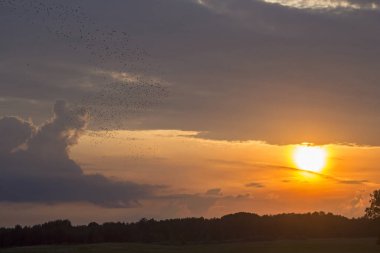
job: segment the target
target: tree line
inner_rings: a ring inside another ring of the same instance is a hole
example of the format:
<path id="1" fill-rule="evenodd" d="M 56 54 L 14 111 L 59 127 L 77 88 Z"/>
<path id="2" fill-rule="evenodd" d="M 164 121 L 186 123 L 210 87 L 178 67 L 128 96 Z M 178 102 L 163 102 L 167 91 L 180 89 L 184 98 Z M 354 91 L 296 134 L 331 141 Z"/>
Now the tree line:
<path id="1" fill-rule="evenodd" d="M 138 222 L 130 223 L 113 222 L 98 224 L 93 222 L 87 225 L 73 226 L 69 220 L 60 220 L 49 222 L 39 225 L 22 227 L 18 225 L 12 228 L 0 228 L 0 247 L 6 247 L 53 244 L 73 244 L 119 242 L 158 243 L 178 244 L 193 243 L 204 243 L 250 241 L 285 239 L 331 238 L 344 237 L 373 237 L 380 234 L 380 219 L 356 218 L 350 219 L 342 216 L 321 212 L 304 214 L 285 214 L 260 216 L 252 213 L 239 213 L 227 215 L 220 218 L 207 219 L 201 218 L 192 218 L 161 220 L 162 221 L 142 219 Z"/>
<path id="2" fill-rule="evenodd" d="M 366 215 L 359 218 L 348 218 L 330 213 L 318 212 L 299 214 L 292 213 L 288 214 L 268 215 L 261 216 L 253 213 L 236 213 L 213 219 L 197 218 L 169 219 L 165 220 L 143 219 L 137 222 L 128 223 L 116 222 L 110 222 L 99 224 L 93 222 L 86 225 L 73 226 L 69 220 L 57 220 L 38 225 L 24 227 L 17 225 L 12 228 L 0 228 L 0 247 L 7 247 L 54 244 L 75 244 L 117 242 L 154 243 L 183 244 L 250 241 L 286 239 L 333 238 L 375 237 L 380 235 L 380 190 L 371 194 L 370 206 L 365 210 Z"/>

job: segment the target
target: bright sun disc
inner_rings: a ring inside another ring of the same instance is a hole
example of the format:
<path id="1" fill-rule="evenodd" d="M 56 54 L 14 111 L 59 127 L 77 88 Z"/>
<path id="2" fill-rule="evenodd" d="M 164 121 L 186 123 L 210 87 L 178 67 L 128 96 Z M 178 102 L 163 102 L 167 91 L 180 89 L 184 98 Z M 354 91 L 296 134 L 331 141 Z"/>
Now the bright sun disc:
<path id="1" fill-rule="evenodd" d="M 312 146 L 297 146 L 294 152 L 294 161 L 298 168 L 309 171 L 315 172 L 319 172 L 325 167 L 326 163 L 326 159 L 327 155 L 326 150 L 320 147 Z"/>

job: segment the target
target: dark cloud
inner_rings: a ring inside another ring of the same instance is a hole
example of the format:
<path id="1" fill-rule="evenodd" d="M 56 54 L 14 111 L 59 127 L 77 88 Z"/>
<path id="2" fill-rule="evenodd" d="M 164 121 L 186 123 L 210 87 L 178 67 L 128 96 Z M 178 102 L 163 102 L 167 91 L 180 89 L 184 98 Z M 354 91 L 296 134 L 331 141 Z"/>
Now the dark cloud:
<path id="1" fill-rule="evenodd" d="M 148 200 L 157 201 L 166 200 L 175 204 L 177 208 L 184 207 L 194 214 L 202 214 L 220 200 L 236 198 L 232 196 L 223 196 L 220 188 L 212 188 L 201 194 L 177 194 L 173 193 L 163 195 L 157 194 L 163 186 L 144 185 L 132 182 L 112 180 L 99 174 L 84 174 L 81 167 L 69 157 L 69 149 L 76 143 L 85 130 L 89 121 L 89 114 L 82 108 L 68 106 L 65 101 L 61 100 L 55 103 L 53 111 L 54 116 L 38 128 L 31 123 L 15 117 L 5 117 L 0 119 L 0 134 L 4 137 L 0 147 L 0 202 L 9 202 L 24 203 L 24 202 L 53 204 L 58 203 L 87 202 L 104 207 L 123 208 L 138 206 L 140 200 Z"/>
<path id="2" fill-rule="evenodd" d="M 367 180 L 351 180 L 339 179 L 338 182 L 344 184 L 364 184 L 370 182 Z"/>
<path id="3" fill-rule="evenodd" d="M 212 1 L 216 4 L 223 5 L 224 12 L 233 12 L 234 16 L 224 15 L 214 16 L 214 10 L 209 9 L 207 27 L 200 28 L 201 24 L 191 24 L 200 29 L 191 31 L 195 38 L 189 47 L 186 42 L 176 43 L 183 48 L 171 48 L 179 60 L 186 59 L 185 63 L 172 66 L 171 78 L 181 92 L 177 98 L 173 98 L 163 111 L 145 118 L 143 126 L 154 128 L 173 128 L 202 131 L 200 137 L 217 139 L 238 140 L 252 139 L 284 144 L 301 142 L 309 140 L 315 143 L 348 142 L 376 144 L 376 131 L 370 122 L 379 121 L 374 105 L 379 103 L 373 94 L 380 92 L 373 81 L 379 78 L 375 68 L 379 61 L 368 51 L 362 48 L 369 48 L 377 52 L 380 48 L 373 42 L 379 39 L 372 31 L 377 29 L 379 17 L 376 13 L 358 12 L 339 15 L 328 13 L 310 13 L 253 1 Z M 170 38 L 172 42 L 180 40 L 175 33 Z M 170 43 L 164 35 L 165 45 Z M 194 8 L 194 13 L 198 13 L 198 9 Z M 171 64 L 169 60 L 162 64 Z"/>
<path id="4" fill-rule="evenodd" d="M 222 195 L 222 190 L 219 188 L 215 188 L 207 190 L 205 194 L 211 196 L 218 196 Z"/>
<path id="5" fill-rule="evenodd" d="M 281 166 L 261 165 L 257 165 L 260 166 L 269 168 L 282 169 L 296 171 L 306 173 L 320 177 L 325 179 L 334 181 L 338 183 L 345 184 L 355 184 L 362 185 L 370 182 L 367 180 L 357 180 L 341 178 L 326 174 L 319 172 L 317 172 L 306 170 L 301 169 L 293 167 Z M 292 182 L 292 180 L 282 180 L 283 183 L 287 183 Z"/>
<path id="6" fill-rule="evenodd" d="M 202 132 L 201 137 L 217 139 L 238 140 L 252 139 L 284 144 L 305 142 L 322 143 L 353 143 L 375 145 L 380 144 L 376 126 L 380 124 L 378 112 L 380 91 L 377 81 L 380 77 L 378 56 L 380 36 L 375 31 L 379 30 L 380 16 L 378 11 L 348 11 L 343 13 L 313 12 L 266 3 L 262 1 L 228 0 L 204 0 L 204 5 L 195 0 L 163 1 L 132 0 L 128 1 L 80 1 L 84 13 L 97 24 L 102 23 L 102 31 L 127 31 L 132 43 L 129 48 L 139 47 L 149 52 L 142 64 L 133 57 L 127 57 L 123 60 L 133 62 L 135 67 L 123 69 L 128 73 L 136 73 L 143 76 L 157 76 L 168 82 L 171 91 L 169 99 L 162 104 L 152 106 L 133 115 L 128 111 L 120 114 L 120 100 L 132 101 L 135 96 L 125 91 L 116 96 L 112 95 L 105 99 L 90 101 L 91 106 L 97 108 L 111 108 L 100 112 L 104 116 L 116 111 L 112 119 L 103 116 L 103 122 L 114 127 L 111 122 L 128 116 L 130 120 L 121 126 L 131 129 L 178 129 Z M 38 23 L 26 22 L 10 12 L 1 9 L 2 13 L 0 25 L 2 59 L 0 63 L 0 89 L 3 99 L 12 100 L 5 109 L 1 101 L 0 108 L 3 115 L 11 113 L 19 115 L 39 111 L 46 116 L 46 112 L 41 109 L 40 103 L 54 100 L 58 97 L 77 102 L 85 94 L 93 95 L 104 87 L 104 81 L 97 75 L 89 74 L 88 70 L 99 68 L 109 71 L 120 71 L 120 66 L 113 54 L 98 66 L 79 39 L 77 52 L 67 45 L 75 43 L 76 39 L 57 39 Z M 34 104 L 21 106 L 20 100 L 34 100 Z M 39 19 L 38 15 L 27 12 L 25 16 L 30 19 Z M 86 23 L 85 29 L 93 34 L 94 25 Z M 111 50 L 119 46 L 107 38 Z M 350 1 L 357 3 L 369 4 L 375 1 Z M 78 5 L 79 1 L 71 1 L 66 4 Z"/>
<path id="7" fill-rule="evenodd" d="M 138 205 L 138 199 L 152 197 L 154 192 L 158 187 L 137 184 L 132 182 L 120 182 L 109 179 L 101 175 L 85 175 L 79 165 L 68 157 L 68 149 L 75 144 L 85 129 L 88 122 L 88 115 L 86 110 L 68 107 L 64 101 L 57 101 L 54 107 L 54 117 L 37 129 L 30 123 L 17 118 L 6 117 L 0 120 L 0 131 L 2 138 L 0 158 L 0 201 L 15 202 L 30 202 L 49 203 L 72 202 L 88 202 L 107 207 L 129 207 Z M 14 150 L 21 145 L 25 147 Z"/>
<path id="8" fill-rule="evenodd" d="M 0 2 L 0 12 L 4 12 L 4 22 L 9 23 L 8 28 L 0 31 L 4 37 L 0 49 L 4 49 L 4 57 L 0 62 L 0 85 L 1 99 L 6 101 L 31 100 L 35 102 L 34 108 L 43 102 L 48 103 L 58 97 L 86 107 L 91 113 L 93 119 L 92 127 L 98 129 L 100 123 L 109 123 L 103 128 L 120 128 L 122 119 L 137 111 L 143 111 L 166 95 L 165 88 L 160 85 L 160 81 L 149 75 L 150 64 L 145 61 L 147 54 L 144 49 L 138 46 L 122 27 L 108 26 L 91 15 L 92 10 L 82 6 L 83 2 L 74 0 L 68 2 L 39 0 L 35 1 L 11 0 Z M 14 45 L 22 37 L 24 41 L 28 41 L 28 45 Z M 18 106 L 13 106 L 13 113 L 23 114 L 18 112 Z"/>
<path id="9" fill-rule="evenodd" d="M 265 186 L 264 184 L 256 182 L 252 182 L 245 185 L 247 187 L 260 188 L 264 188 Z"/>
<path id="10" fill-rule="evenodd" d="M 34 129 L 31 123 L 27 122 L 15 117 L 4 117 L 0 119 L 0 134 L 1 138 L 0 147 L 0 155 L 9 155 L 15 149 L 21 145 L 25 143 L 26 140 L 31 136 L 34 131 Z"/>

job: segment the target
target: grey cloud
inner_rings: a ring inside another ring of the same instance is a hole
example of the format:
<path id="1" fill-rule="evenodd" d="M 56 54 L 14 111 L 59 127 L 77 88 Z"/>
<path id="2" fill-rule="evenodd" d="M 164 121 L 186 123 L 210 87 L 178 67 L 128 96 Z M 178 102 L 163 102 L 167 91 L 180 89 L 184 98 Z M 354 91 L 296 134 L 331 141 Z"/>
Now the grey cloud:
<path id="1" fill-rule="evenodd" d="M 321 13 L 307 13 L 257 2 L 243 1 L 219 1 L 221 5 L 234 5 L 228 8 L 236 12 L 237 18 L 210 18 L 208 25 L 214 27 L 209 31 L 210 35 L 203 34 L 188 48 L 183 44 L 194 56 L 173 48 L 177 55 L 186 59 L 186 64 L 176 64 L 172 74 L 177 77 L 174 82 L 182 87 L 173 87 L 182 91 L 178 98 L 172 98 L 167 108 L 145 118 L 143 127 L 173 128 L 202 131 L 199 137 L 216 139 L 239 140 L 253 139 L 283 144 L 298 143 L 309 140 L 315 143 L 347 142 L 377 144 L 376 130 L 370 122 L 379 121 L 379 117 L 374 112 L 370 118 L 368 113 L 377 111 L 374 106 L 379 103 L 374 95 L 380 92 L 373 81 L 379 78 L 375 67 L 379 63 L 369 51 L 365 52 L 362 48 L 371 48 L 376 52 L 380 48 L 372 42 L 378 40 L 371 31 L 377 29 L 378 14 L 350 13 L 343 15 L 333 15 Z M 192 75 L 185 75 L 185 71 L 191 71 Z M 217 30 L 219 26 L 224 27 L 224 31 Z M 233 40 L 229 40 L 229 35 L 233 34 Z M 214 45 L 207 48 L 203 45 Z M 352 27 L 356 27 L 354 33 Z"/>
<path id="2" fill-rule="evenodd" d="M 160 85 L 147 73 L 149 68 L 143 58 L 146 57 L 144 50 L 137 46 L 133 38 L 128 37 L 122 28 L 110 27 L 91 15 L 94 10 L 90 7 L 98 5 L 92 1 L 88 1 L 89 6 L 83 7 L 83 1 L 71 1 L 63 3 L 59 1 L 46 1 L 42 0 L 30 2 L 26 1 L 13 0 L 0 2 L 1 24 L 8 24 L 0 29 L 3 40 L 0 43 L 0 48 L 3 57 L 0 63 L 0 86 L 1 100 L 13 101 L 12 106 L 8 108 L 8 112 L 1 110 L 2 115 L 13 114 L 24 114 L 25 108 L 18 110 L 20 106 L 14 105 L 19 100 L 33 100 L 37 102 L 28 109 L 32 111 L 38 111 L 40 103 L 49 103 L 59 98 L 88 107 L 91 111 L 94 119 L 101 118 L 105 115 L 118 114 L 113 120 L 117 118 L 125 118 L 128 114 L 137 110 L 143 110 L 148 107 L 147 103 L 157 102 L 155 92 Z M 128 74 L 136 76 L 136 80 L 119 80 L 107 75 L 107 72 Z M 119 94 L 109 94 L 116 87 L 120 87 L 132 86 L 138 88 L 126 90 L 118 90 Z M 94 128 L 99 121 L 109 121 L 103 118 L 92 124 Z M 110 95 L 106 98 L 99 101 L 100 96 L 106 94 Z M 42 116 L 47 117 L 46 112 L 41 112 Z M 128 103 L 120 104 L 120 101 L 128 101 Z M 152 89 L 153 84 L 156 89 Z"/>
<path id="3" fill-rule="evenodd" d="M 338 182 L 344 184 L 364 184 L 370 182 L 367 180 L 351 180 L 339 179 Z"/>
<path id="4" fill-rule="evenodd" d="M 214 189 L 210 189 L 206 191 L 205 195 L 215 196 L 219 196 L 222 195 L 222 192 L 220 188 L 212 188 Z"/>
<path id="5" fill-rule="evenodd" d="M 87 125 L 88 116 L 85 110 L 68 107 L 64 101 L 57 101 L 54 107 L 54 117 L 36 130 L 34 126 L 29 123 L 17 118 L 4 118 L 0 120 L 1 137 L 6 138 L 7 142 L 1 142 L 0 165 L 0 201 L 17 202 L 57 203 L 68 202 L 87 202 L 108 207 L 129 207 L 138 205 L 140 199 L 151 197 L 159 187 L 134 183 L 111 180 L 101 175 L 85 175 L 79 165 L 68 157 L 68 149 L 75 144 Z M 26 148 L 10 152 L 15 148 L 24 143 Z"/>
<path id="6" fill-rule="evenodd" d="M 53 110 L 54 116 L 38 128 L 31 123 L 15 117 L 7 117 L 0 119 L 0 133 L 7 141 L 1 143 L 0 162 L 0 202 L 31 203 L 45 203 L 52 204 L 78 202 L 86 202 L 109 208 L 124 208 L 140 206 L 140 200 L 150 200 L 154 201 L 167 200 L 178 206 L 183 206 L 195 215 L 205 212 L 220 200 L 236 198 L 232 196 L 222 196 L 221 189 L 217 188 L 210 189 L 201 194 L 171 194 L 161 195 L 157 194 L 164 186 L 145 185 L 133 182 L 112 180 L 99 174 L 84 174 L 81 167 L 68 156 L 69 148 L 77 143 L 78 139 L 86 129 L 89 119 L 87 111 L 81 108 L 69 106 L 65 101 L 61 100 L 55 103 Z M 23 148 L 15 149 L 21 145 Z"/>
<path id="7" fill-rule="evenodd" d="M 257 1 L 234 0 L 202 1 L 221 10 L 217 12 L 192 0 L 172 1 L 131 1 L 82 1 L 86 14 L 99 20 L 104 20 L 104 26 L 129 31 L 135 44 L 151 53 L 146 60 L 154 69 L 140 68 L 141 73 L 150 76 L 158 76 L 170 83 L 170 96 L 165 103 L 153 106 L 148 110 L 124 114 L 130 120 L 122 126 L 131 129 L 177 129 L 203 132 L 199 137 L 232 140 L 246 140 L 251 139 L 283 144 L 307 142 L 320 143 L 353 143 L 373 145 L 380 144 L 376 126 L 380 124 L 378 112 L 380 91 L 377 81 L 380 77 L 378 70 L 379 34 L 375 32 L 379 29 L 380 17 L 378 12 L 359 11 L 342 13 L 314 12 L 303 11 Z M 35 99 L 39 102 L 63 98 L 73 101 L 84 94 L 93 92 L 91 87 L 78 87 L 70 83 L 86 83 L 84 76 L 93 84 L 103 84 L 99 78 L 58 68 L 58 73 L 31 63 L 31 76 L 19 78 L 29 71 L 21 63 L 39 61 L 84 67 L 92 69 L 96 64 L 88 60 L 86 53 L 65 48 L 65 40 L 57 43 L 36 25 L 28 24 L 28 28 L 14 16 L 8 14 L 0 24 L 0 30 L 4 38 L 0 43 L 0 49 L 6 53 L 3 61 L 14 60 L 17 64 L 9 66 L 0 63 L 1 76 L 0 81 L 0 92 L 9 98 Z M 14 102 L 8 108 L 8 112 L 23 114 L 29 109 L 34 112 L 36 107 L 18 106 Z M 118 67 L 108 61 L 102 66 L 112 71 Z M 19 38 L 23 38 L 28 47 L 19 45 Z M 112 104 L 112 99 L 107 98 L 106 105 Z M 232 15 L 220 15 L 221 11 Z M 2 107 L 1 112 L 4 116 L 6 112 Z"/>
<path id="8" fill-rule="evenodd" d="M 68 108 L 65 101 L 61 100 L 55 103 L 54 108 L 54 118 L 42 126 L 32 138 L 27 143 L 29 153 L 31 153 L 37 157 L 46 156 L 50 159 L 68 159 L 68 155 L 67 152 L 69 147 L 75 144 L 80 136 L 86 128 L 89 117 L 87 113 L 83 108 L 74 110 Z"/>
<path id="9" fill-rule="evenodd" d="M 34 129 L 30 123 L 22 120 L 16 117 L 4 117 L 0 119 L 0 134 L 1 138 L 0 147 L 0 155 L 8 155 L 16 148 L 23 144 L 33 133 Z"/>
<path id="10" fill-rule="evenodd" d="M 40 123 L 44 121 L 49 115 L 45 108 L 53 101 L 60 98 L 84 107 L 91 113 L 92 119 L 91 128 L 96 129 L 102 127 L 110 129 L 113 128 L 119 128 L 123 125 L 122 119 L 126 118 L 149 109 L 154 105 L 159 103 L 166 95 L 166 90 L 161 85 L 159 80 L 151 80 L 152 77 L 126 72 L 119 72 L 103 69 L 96 69 L 92 66 L 71 64 L 67 62 L 59 64 L 50 63 L 51 59 L 39 59 L 46 63 L 38 63 L 37 66 L 28 66 L 16 60 L 10 60 L 0 67 L 0 106 L 2 106 L 1 114 L 15 113 L 19 114 L 27 115 L 39 113 L 33 117 Z M 129 75 L 134 78 L 118 78 Z M 29 109 L 31 113 L 24 113 Z"/>
<path id="11" fill-rule="evenodd" d="M 252 182 L 245 185 L 247 187 L 260 188 L 264 188 L 265 186 L 264 184 L 256 182 Z"/>

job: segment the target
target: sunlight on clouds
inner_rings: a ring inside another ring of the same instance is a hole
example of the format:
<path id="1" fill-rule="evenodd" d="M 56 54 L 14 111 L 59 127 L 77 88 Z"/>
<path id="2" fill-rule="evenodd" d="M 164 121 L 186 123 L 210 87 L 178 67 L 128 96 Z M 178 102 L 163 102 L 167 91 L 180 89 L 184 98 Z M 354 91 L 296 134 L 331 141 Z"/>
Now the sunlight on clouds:
<path id="1" fill-rule="evenodd" d="M 115 80 L 115 81 L 130 82 L 137 82 L 139 77 L 138 75 L 130 73 L 124 72 L 111 71 L 101 70 L 95 70 L 97 71 L 93 71 L 97 74 L 106 76 L 111 78 Z"/>
<path id="2" fill-rule="evenodd" d="M 349 1 L 339 0 L 262 0 L 267 3 L 278 4 L 284 6 L 301 9 L 349 9 L 358 10 L 362 9 L 369 10 L 375 10 L 379 9 L 378 4 L 374 3 L 354 3 Z"/>
<path id="3" fill-rule="evenodd" d="M 380 10 L 380 4 L 374 1 L 368 0 L 359 1 L 361 0 L 256 0 L 246 1 L 224 0 L 216 1 L 218 0 L 194 0 L 195 3 L 216 13 L 225 15 L 229 15 L 237 17 L 242 17 L 249 16 L 254 14 L 253 10 L 262 3 L 270 5 L 276 5 L 294 9 L 322 11 L 333 11 L 337 13 L 344 11 L 376 11 Z"/>
<path id="4" fill-rule="evenodd" d="M 156 76 L 152 76 L 136 73 L 128 72 L 124 72 L 112 70 L 96 69 L 94 69 L 89 72 L 94 75 L 109 79 L 116 82 L 122 82 L 134 84 L 143 84 L 146 82 L 154 83 L 158 83 L 161 85 L 169 86 L 171 84 L 161 78 Z"/>
<path id="5" fill-rule="evenodd" d="M 334 209 L 336 204 L 329 206 L 327 199 L 335 199 L 344 206 L 353 198 L 353 193 L 359 191 L 365 191 L 365 195 L 379 184 L 380 178 L 374 174 L 376 170 L 380 153 L 380 147 L 365 147 L 345 145 L 327 145 L 323 147 L 328 153 L 329 157 L 328 168 L 321 172 L 308 172 L 295 167 L 293 158 L 294 150 L 300 145 L 274 145 L 258 141 L 246 141 L 240 142 L 203 139 L 198 136 L 199 132 L 172 130 L 151 130 L 149 131 L 115 131 L 111 133 L 89 132 L 80 139 L 79 144 L 72 149 L 71 157 L 82 165 L 85 173 L 97 173 L 122 180 L 130 180 L 142 183 L 168 186 L 167 191 L 173 194 L 195 194 L 206 192 L 210 189 L 220 189 L 224 196 L 248 196 L 256 200 L 254 207 L 250 199 L 245 200 L 228 213 L 246 208 L 264 213 L 278 210 L 279 200 L 284 203 L 296 210 L 302 212 L 318 209 L 322 209 L 340 213 L 341 210 Z M 305 204 L 310 199 L 320 199 L 320 202 L 313 202 Z M 210 216 L 220 214 L 214 210 L 210 209 Z M 344 214 L 349 216 L 354 214 L 348 208 Z M 274 209 L 267 208 L 263 203 L 270 204 Z M 268 199 L 264 196 L 279 196 Z"/>
<path id="6" fill-rule="evenodd" d="M 197 3 L 201 5 L 205 5 L 205 3 L 201 0 L 197 0 Z"/>

